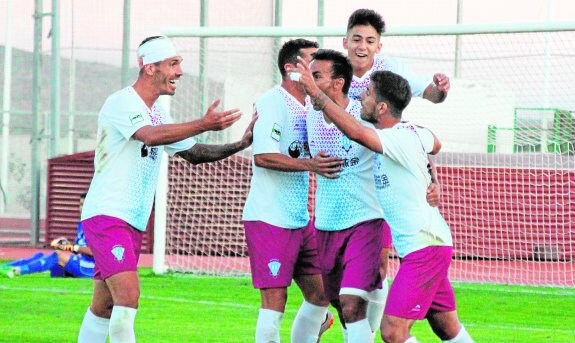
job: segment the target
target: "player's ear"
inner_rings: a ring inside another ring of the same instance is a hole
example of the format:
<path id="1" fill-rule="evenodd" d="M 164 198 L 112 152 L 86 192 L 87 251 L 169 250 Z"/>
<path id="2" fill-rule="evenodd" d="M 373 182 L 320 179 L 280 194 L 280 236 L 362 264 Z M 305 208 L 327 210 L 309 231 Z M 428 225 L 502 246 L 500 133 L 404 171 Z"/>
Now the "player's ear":
<path id="1" fill-rule="evenodd" d="M 348 42 L 347 37 L 344 37 L 343 40 L 343 47 L 346 51 L 348 48 Z"/>
<path id="2" fill-rule="evenodd" d="M 380 53 L 382 46 L 381 40 L 380 42 L 379 40 L 378 46 L 376 52 L 376 53 Z"/>
<path id="3" fill-rule="evenodd" d="M 378 114 L 385 114 L 388 110 L 388 104 L 386 102 L 382 101 L 378 103 L 376 108 L 378 112 Z"/>

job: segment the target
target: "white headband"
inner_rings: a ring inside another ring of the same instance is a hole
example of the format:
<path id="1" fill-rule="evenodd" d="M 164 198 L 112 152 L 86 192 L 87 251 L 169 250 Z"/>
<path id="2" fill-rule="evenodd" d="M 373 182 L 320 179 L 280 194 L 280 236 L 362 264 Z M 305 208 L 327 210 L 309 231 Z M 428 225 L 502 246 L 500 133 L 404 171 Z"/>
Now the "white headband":
<path id="1" fill-rule="evenodd" d="M 162 37 L 150 40 L 139 47 L 137 52 L 139 60 L 141 58 L 144 65 L 163 61 L 166 59 L 179 55 L 176 49 L 168 37 L 162 36 Z"/>

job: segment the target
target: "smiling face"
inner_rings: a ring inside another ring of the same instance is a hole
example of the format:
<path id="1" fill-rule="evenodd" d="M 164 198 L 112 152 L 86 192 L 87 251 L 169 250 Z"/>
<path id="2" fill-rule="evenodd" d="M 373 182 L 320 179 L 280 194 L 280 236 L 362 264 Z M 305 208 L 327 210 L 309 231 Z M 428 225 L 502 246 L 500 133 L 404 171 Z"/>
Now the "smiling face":
<path id="1" fill-rule="evenodd" d="M 347 35 L 343 40 L 343 47 L 348 51 L 348 57 L 352 63 L 354 74 L 355 76 L 360 77 L 370 70 L 374 61 L 375 54 L 379 53 L 381 49 L 380 36 L 375 29 L 375 28 L 370 25 L 357 25 L 348 30 Z"/>
<path id="2" fill-rule="evenodd" d="M 315 83 L 321 91 L 325 93 L 329 96 L 331 91 L 332 81 L 333 83 L 332 74 L 332 62 L 324 60 L 312 60 L 310 67 Z"/>
<path id="3" fill-rule="evenodd" d="M 155 66 L 155 70 L 153 76 L 153 84 L 158 90 L 160 95 L 175 95 L 176 86 L 177 82 L 183 73 L 181 65 L 183 59 L 179 56 L 174 56 L 176 57 L 169 58 L 161 62 Z"/>

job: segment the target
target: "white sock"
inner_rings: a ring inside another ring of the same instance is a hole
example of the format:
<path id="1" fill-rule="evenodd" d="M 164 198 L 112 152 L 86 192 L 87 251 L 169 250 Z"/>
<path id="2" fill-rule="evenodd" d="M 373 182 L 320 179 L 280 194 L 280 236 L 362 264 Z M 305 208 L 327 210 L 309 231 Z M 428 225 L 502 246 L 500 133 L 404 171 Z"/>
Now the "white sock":
<path id="1" fill-rule="evenodd" d="M 415 337 L 413 336 L 412 336 L 403 343 L 419 343 Z"/>
<path id="2" fill-rule="evenodd" d="M 256 343 L 280 343 L 280 327 L 281 321 L 283 317 L 283 313 L 272 310 L 260 308 L 257 322 L 256 327 Z"/>
<path id="3" fill-rule="evenodd" d="M 114 306 L 112 310 L 110 321 L 109 329 L 110 343 L 136 343 L 134 328 L 134 323 L 137 309 L 128 307 L 120 306 Z"/>
<path id="4" fill-rule="evenodd" d="M 369 293 L 369 302 L 368 302 L 366 315 L 368 319 L 372 332 L 375 334 L 380 327 L 382 318 L 383 317 L 385 305 L 387 298 L 389 287 L 387 278 L 383 280 L 383 284 L 382 289 L 377 289 Z"/>
<path id="5" fill-rule="evenodd" d="M 464 327 L 462 326 L 457 336 L 449 340 L 444 341 L 442 342 L 451 343 L 474 343 L 473 339 L 471 337 Z"/>
<path id="6" fill-rule="evenodd" d="M 342 327 L 343 342 L 346 343 L 350 342 L 349 341 L 347 329 L 346 329 Z"/>
<path id="7" fill-rule="evenodd" d="M 104 318 L 95 316 L 89 308 L 85 314 L 80 330 L 78 338 L 78 343 L 104 343 L 106 342 L 109 330 L 109 325 L 110 321 L 108 318 Z"/>
<path id="8" fill-rule="evenodd" d="M 346 323 L 347 332 L 348 334 L 348 343 L 358 343 L 373 342 L 373 335 L 367 318 L 351 323 Z"/>
<path id="9" fill-rule="evenodd" d="M 316 343 L 317 341 L 321 325 L 325 321 L 328 307 L 316 306 L 304 300 L 298 311 L 293 324 L 291 332 L 291 342 L 296 343 Z"/>

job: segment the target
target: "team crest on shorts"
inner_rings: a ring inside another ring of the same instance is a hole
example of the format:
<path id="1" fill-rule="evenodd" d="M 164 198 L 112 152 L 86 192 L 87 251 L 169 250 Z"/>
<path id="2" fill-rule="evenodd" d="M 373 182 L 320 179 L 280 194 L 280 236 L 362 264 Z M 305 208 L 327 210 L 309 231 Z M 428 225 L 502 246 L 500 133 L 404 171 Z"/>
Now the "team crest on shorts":
<path id="1" fill-rule="evenodd" d="M 117 245 L 113 247 L 111 251 L 115 258 L 118 262 L 122 262 L 124 258 L 124 254 L 125 248 L 124 249 L 121 245 Z"/>
<path id="2" fill-rule="evenodd" d="M 270 270 L 271 275 L 275 278 L 278 276 L 281 265 L 281 264 L 278 259 L 273 259 L 268 263 L 268 267 Z"/>

